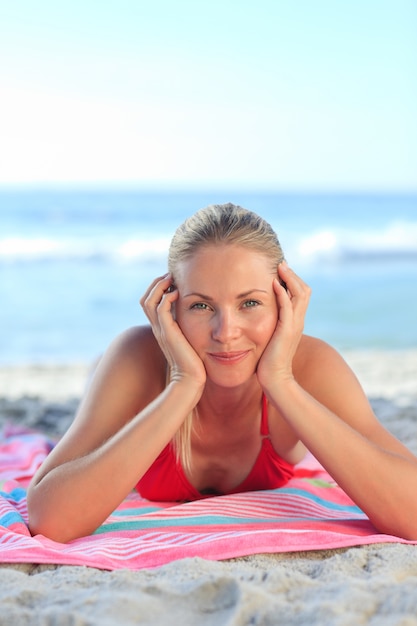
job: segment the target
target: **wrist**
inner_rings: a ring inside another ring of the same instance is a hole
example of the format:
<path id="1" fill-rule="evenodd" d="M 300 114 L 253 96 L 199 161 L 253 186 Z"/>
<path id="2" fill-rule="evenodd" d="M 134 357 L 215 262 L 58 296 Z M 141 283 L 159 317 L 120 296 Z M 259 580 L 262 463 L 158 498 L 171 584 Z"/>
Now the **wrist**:
<path id="1" fill-rule="evenodd" d="M 300 389 L 299 385 L 292 374 L 286 374 L 288 375 L 277 377 L 275 378 L 272 383 L 262 388 L 269 401 L 279 408 L 286 405 Z"/>
<path id="2" fill-rule="evenodd" d="M 189 401 L 193 407 L 197 404 L 201 397 L 206 383 L 192 377 L 182 376 L 181 377 L 173 376 L 166 387 L 175 393 L 179 392 L 183 401 Z"/>
<path id="3" fill-rule="evenodd" d="M 294 381 L 294 377 L 292 369 L 286 368 L 276 369 L 274 371 L 262 372 L 258 370 L 257 374 L 259 382 L 264 391 L 267 396 L 269 391 L 273 392 L 277 390 L 285 389 L 286 385 L 290 384 Z"/>

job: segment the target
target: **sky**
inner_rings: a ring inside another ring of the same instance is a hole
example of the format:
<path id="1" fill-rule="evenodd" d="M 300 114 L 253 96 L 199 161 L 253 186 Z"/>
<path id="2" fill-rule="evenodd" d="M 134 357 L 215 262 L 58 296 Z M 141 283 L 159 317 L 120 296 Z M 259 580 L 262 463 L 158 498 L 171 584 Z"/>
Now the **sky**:
<path id="1" fill-rule="evenodd" d="M 0 0 L 0 185 L 62 184 L 171 185 L 186 186 L 217 185 L 294 190 L 360 190 L 417 191 L 417 2 L 413 0 L 197 0 L 20 0 L 16 2 Z"/>

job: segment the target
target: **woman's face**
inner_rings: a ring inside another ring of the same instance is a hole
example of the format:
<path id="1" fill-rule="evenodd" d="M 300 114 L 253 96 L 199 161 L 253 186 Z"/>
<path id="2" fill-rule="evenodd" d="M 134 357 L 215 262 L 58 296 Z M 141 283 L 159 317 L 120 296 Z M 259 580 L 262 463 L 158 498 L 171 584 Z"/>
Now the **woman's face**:
<path id="1" fill-rule="evenodd" d="M 223 386 L 232 386 L 244 383 L 256 372 L 258 362 L 275 329 L 277 321 L 277 303 L 272 281 L 277 275 L 270 260 L 266 255 L 239 245 L 226 244 L 218 245 L 211 244 L 198 249 L 193 256 L 179 264 L 176 271 L 175 280 L 179 295 L 176 305 L 176 318 L 185 336 L 203 361 L 209 380 Z"/>

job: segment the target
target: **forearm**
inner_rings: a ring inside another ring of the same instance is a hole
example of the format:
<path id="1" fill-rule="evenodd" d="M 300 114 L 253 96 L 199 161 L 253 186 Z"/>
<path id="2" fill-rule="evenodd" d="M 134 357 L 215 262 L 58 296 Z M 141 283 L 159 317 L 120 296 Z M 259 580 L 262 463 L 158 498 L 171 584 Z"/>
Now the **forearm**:
<path id="1" fill-rule="evenodd" d="M 274 404 L 301 440 L 341 487 L 368 516 L 373 523 L 380 531 L 408 538 L 417 538 L 417 464 L 410 459 L 386 450 L 372 442 L 317 401 L 293 380 L 286 382 L 268 395 L 270 402 Z"/>
<path id="2" fill-rule="evenodd" d="M 73 459 L 52 469 L 45 475 L 31 485 L 28 494 L 29 524 L 32 532 L 44 534 L 49 537 L 62 542 L 93 532 L 120 503 L 133 488 L 158 455 L 172 438 L 198 400 L 198 395 L 192 387 L 177 383 L 171 384 L 149 405 L 114 435 L 96 449 L 82 457 Z"/>

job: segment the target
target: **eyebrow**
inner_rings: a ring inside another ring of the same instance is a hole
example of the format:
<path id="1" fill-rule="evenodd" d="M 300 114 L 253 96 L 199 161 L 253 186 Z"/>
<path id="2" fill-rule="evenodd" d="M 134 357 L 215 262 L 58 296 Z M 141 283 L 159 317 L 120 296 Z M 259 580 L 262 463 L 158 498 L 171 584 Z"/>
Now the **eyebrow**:
<path id="1" fill-rule="evenodd" d="M 197 292 L 192 292 L 187 294 L 186 293 L 183 297 L 183 298 L 192 297 L 197 297 L 203 300 L 209 301 L 213 301 L 213 298 L 207 295 Z M 236 295 L 236 299 L 241 299 L 249 296 L 257 292 L 260 293 L 269 293 L 265 290 L 261 289 L 252 289 L 245 292 Z"/>

